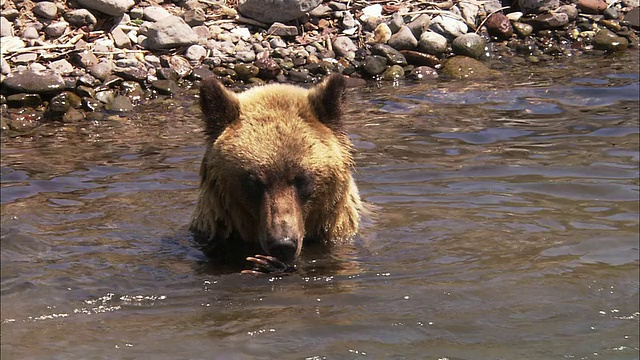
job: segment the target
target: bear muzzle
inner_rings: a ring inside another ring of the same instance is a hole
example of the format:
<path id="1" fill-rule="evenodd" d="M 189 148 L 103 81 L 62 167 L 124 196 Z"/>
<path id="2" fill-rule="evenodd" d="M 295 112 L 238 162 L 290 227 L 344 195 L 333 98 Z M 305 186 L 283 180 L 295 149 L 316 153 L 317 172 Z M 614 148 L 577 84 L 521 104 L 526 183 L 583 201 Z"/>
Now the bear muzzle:
<path id="1" fill-rule="evenodd" d="M 285 263 L 290 263 L 295 260 L 298 254 L 298 240 L 287 237 L 283 237 L 285 238 L 267 240 L 267 249 L 264 250 L 270 255 L 274 257 Z"/>
<path id="2" fill-rule="evenodd" d="M 274 192 L 267 191 L 261 213 L 261 219 L 260 244 L 263 250 L 269 255 L 276 257 L 281 261 L 287 263 L 291 262 L 297 258 L 301 252 L 304 235 L 304 221 L 302 213 L 302 209 L 297 199 L 293 190 L 285 188 Z"/>

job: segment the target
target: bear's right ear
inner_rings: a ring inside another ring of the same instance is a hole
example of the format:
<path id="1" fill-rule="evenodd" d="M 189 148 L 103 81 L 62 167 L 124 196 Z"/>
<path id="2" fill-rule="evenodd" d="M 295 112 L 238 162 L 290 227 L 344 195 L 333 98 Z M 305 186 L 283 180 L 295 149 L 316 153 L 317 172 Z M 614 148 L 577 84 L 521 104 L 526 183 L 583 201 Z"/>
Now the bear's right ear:
<path id="1" fill-rule="evenodd" d="M 225 89 L 224 85 L 219 82 L 215 77 L 210 77 L 203 81 L 200 91 L 200 107 L 204 117 L 205 127 L 204 131 L 210 141 L 214 141 L 228 125 L 239 117 L 240 109 L 240 104 L 235 94 Z"/>

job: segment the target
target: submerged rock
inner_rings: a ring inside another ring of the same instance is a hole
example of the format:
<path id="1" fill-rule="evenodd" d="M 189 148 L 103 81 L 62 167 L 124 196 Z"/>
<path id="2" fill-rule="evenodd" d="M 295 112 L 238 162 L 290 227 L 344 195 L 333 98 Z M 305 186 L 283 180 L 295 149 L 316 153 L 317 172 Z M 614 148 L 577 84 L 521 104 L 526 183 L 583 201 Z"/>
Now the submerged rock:
<path id="1" fill-rule="evenodd" d="M 480 61 L 466 56 L 454 56 L 444 61 L 441 69 L 443 74 L 450 77 L 460 79 L 468 79 L 472 80 L 483 79 L 499 75 L 499 72 L 490 69 Z"/>
<path id="2" fill-rule="evenodd" d="M 25 70 L 10 73 L 3 81 L 2 86 L 12 93 L 18 93 L 22 92 L 29 93 L 49 93 L 61 91 L 65 89 L 65 81 L 60 75 L 50 70 Z"/>

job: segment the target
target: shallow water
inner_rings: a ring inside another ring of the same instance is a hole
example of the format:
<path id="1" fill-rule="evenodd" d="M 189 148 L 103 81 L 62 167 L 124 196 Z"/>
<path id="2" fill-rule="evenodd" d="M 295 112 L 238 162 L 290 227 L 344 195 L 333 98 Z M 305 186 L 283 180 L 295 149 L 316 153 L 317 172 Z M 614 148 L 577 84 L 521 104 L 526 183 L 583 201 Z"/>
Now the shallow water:
<path id="1" fill-rule="evenodd" d="M 1 359 L 305 359 L 560 359 L 637 359 L 639 355 L 638 323 L 639 207 L 639 79 L 637 52 L 618 58 L 573 60 L 541 65 L 507 67 L 500 82 L 449 81 L 351 89 L 347 125 L 358 151 L 356 176 L 364 199 L 373 210 L 354 246 L 332 255 L 311 254 L 303 259 L 299 273 L 285 278 L 253 278 L 215 270 L 194 246 L 186 227 L 195 202 L 198 166 L 203 151 L 198 114 L 190 99 L 171 99 L 158 106 L 143 108 L 131 118 L 76 127 L 45 127 L 39 137 L 2 139 L 1 328 Z"/>

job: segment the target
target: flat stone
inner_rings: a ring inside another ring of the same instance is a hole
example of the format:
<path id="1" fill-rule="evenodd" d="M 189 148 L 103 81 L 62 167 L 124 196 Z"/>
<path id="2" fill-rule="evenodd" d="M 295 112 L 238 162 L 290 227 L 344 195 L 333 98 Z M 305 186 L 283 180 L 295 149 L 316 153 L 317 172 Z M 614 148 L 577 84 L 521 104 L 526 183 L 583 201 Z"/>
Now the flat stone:
<path id="1" fill-rule="evenodd" d="M 7 105 L 12 108 L 36 107 L 41 106 L 43 102 L 40 95 L 36 94 L 18 93 L 19 94 L 14 94 L 7 96 L 6 101 L 7 99 Z"/>
<path id="2" fill-rule="evenodd" d="M 51 20 L 57 18 L 58 10 L 57 5 L 53 2 L 46 1 L 42 1 L 35 4 L 32 11 L 36 15 L 43 18 Z"/>
<path id="3" fill-rule="evenodd" d="M 105 81 L 108 77 L 108 76 L 112 74 L 113 70 L 113 64 L 109 60 L 104 60 L 96 64 L 89 66 L 88 69 L 89 73 L 96 78 L 102 80 L 100 81 Z"/>
<path id="4" fill-rule="evenodd" d="M 158 93 L 162 95 L 174 95 L 177 93 L 178 89 L 178 85 L 175 81 L 171 80 L 158 80 L 151 83 L 151 87 Z"/>
<path id="5" fill-rule="evenodd" d="M 272 0 L 268 1 L 260 0 L 238 0 L 238 10 L 245 16 L 269 24 L 276 22 L 285 22 L 297 19 L 301 17 L 321 4 L 322 0 Z"/>
<path id="6" fill-rule="evenodd" d="M 1 17 L 0 18 L 0 37 L 11 37 L 14 35 L 13 30 L 13 24 L 8 19 L 3 16 Z"/>
<path id="7" fill-rule="evenodd" d="M 116 68 L 114 69 L 113 73 L 121 77 L 126 80 L 129 80 L 139 82 L 143 81 L 147 79 L 147 71 L 145 67 L 139 66 L 134 66 L 136 67 Z"/>
<path id="8" fill-rule="evenodd" d="M 419 51 L 429 54 L 436 55 L 441 55 L 446 51 L 447 47 L 447 39 L 442 35 L 436 32 L 430 31 L 426 31 L 421 35 L 418 46 Z"/>
<path id="9" fill-rule="evenodd" d="M 538 30 L 559 28 L 563 27 L 569 23 L 569 18 L 567 14 L 563 13 L 545 13 L 537 16 L 531 21 L 531 25 Z"/>
<path id="10" fill-rule="evenodd" d="M 388 64 L 404 66 L 407 65 L 407 61 L 404 55 L 399 51 L 388 45 L 382 44 L 375 44 L 371 47 L 371 51 L 373 55 L 377 55 L 384 56 L 387 60 Z"/>
<path id="11" fill-rule="evenodd" d="M 86 67 L 92 66 L 98 63 L 99 61 L 95 54 L 90 50 L 85 50 L 77 52 L 71 54 L 70 57 L 73 62 L 83 68 L 88 68 Z"/>
<path id="12" fill-rule="evenodd" d="M 184 21 L 184 20 L 176 16 L 170 16 L 159 21 L 150 26 L 147 34 L 146 45 L 147 49 L 151 50 L 168 49 L 176 47 L 186 46 L 198 43 L 199 39 L 197 34 Z"/>
<path id="13" fill-rule="evenodd" d="M 52 62 L 48 64 L 48 68 L 61 75 L 65 76 L 71 74 L 74 70 L 74 66 L 65 59 L 61 59 Z"/>
<path id="14" fill-rule="evenodd" d="M 214 74 L 209 68 L 209 66 L 205 65 L 200 65 L 202 66 L 195 67 L 192 71 L 189 77 L 192 80 L 201 80 L 214 76 Z"/>
<path id="15" fill-rule="evenodd" d="M 517 2 L 519 6 L 520 10 L 522 10 L 525 14 L 529 14 L 533 13 L 534 14 L 541 13 L 547 11 L 553 10 L 559 7 L 559 0 L 518 0 Z"/>
<path id="16" fill-rule="evenodd" d="M 75 10 L 70 10 L 64 13 L 64 17 L 66 21 L 70 24 L 75 27 L 79 27 L 86 26 L 92 29 L 96 25 L 97 21 L 96 17 L 92 13 L 86 9 L 77 9 Z"/>
<path id="17" fill-rule="evenodd" d="M 134 107 L 130 100 L 127 96 L 117 95 L 110 101 L 106 102 L 105 107 L 106 110 L 116 112 L 127 112 L 132 111 Z"/>
<path id="18" fill-rule="evenodd" d="M 24 30 L 22 34 L 22 38 L 28 40 L 39 39 L 40 35 L 38 31 L 35 27 L 31 26 L 27 26 Z"/>
<path id="19" fill-rule="evenodd" d="M 200 8 L 197 8 L 192 10 L 188 10 L 183 14 L 183 18 L 187 24 L 193 27 L 201 25 L 206 21 L 206 14 L 204 10 Z"/>
<path id="20" fill-rule="evenodd" d="M 65 86 L 65 82 L 62 76 L 50 70 L 37 71 L 31 70 L 25 70 L 23 71 L 15 71 L 6 76 L 2 84 L 3 88 L 12 93 L 18 93 L 22 92 L 29 93 L 35 93 L 39 94 L 57 92 L 64 90 Z"/>
<path id="21" fill-rule="evenodd" d="M 296 36 L 299 34 L 297 26 L 289 26 L 278 22 L 274 22 L 267 31 L 268 34 L 274 36 L 289 37 Z"/>
<path id="22" fill-rule="evenodd" d="M 392 35 L 387 44 L 397 50 L 411 50 L 415 49 L 418 45 L 418 41 L 415 37 L 410 29 L 406 26 L 402 26 L 396 33 Z"/>
<path id="23" fill-rule="evenodd" d="M 149 21 L 156 22 L 173 15 L 168 11 L 160 6 L 148 6 L 143 9 L 143 19 Z"/>
<path id="24" fill-rule="evenodd" d="M 407 60 L 408 64 L 418 66 L 426 66 L 434 68 L 440 65 L 440 60 L 436 56 L 429 54 L 425 54 L 420 52 L 408 50 L 401 51 Z"/>
<path id="25" fill-rule="evenodd" d="M 113 16 L 121 16 L 135 4 L 134 0 L 76 0 L 79 4 L 88 9 L 96 10 L 105 14 Z"/>
<path id="26" fill-rule="evenodd" d="M 115 46 L 120 49 L 128 49 L 132 46 L 131 42 L 129 38 L 120 27 L 116 27 L 112 30 L 111 34 L 113 38 Z"/>
<path id="27" fill-rule="evenodd" d="M 604 0 L 579 0 L 576 5 L 578 10 L 584 13 L 589 14 L 601 14 L 603 10 L 607 9 L 607 2 Z"/>
<path id="28" fill-rule="evenodd" d="M 486 43 L 483 38 L 479 35 L 475 33 L 468 33 L 463 35 L 456 38 L 452 43 L 452 48 L 454 53 L 478 59 L 482 56 L 485 51 Z"/>

